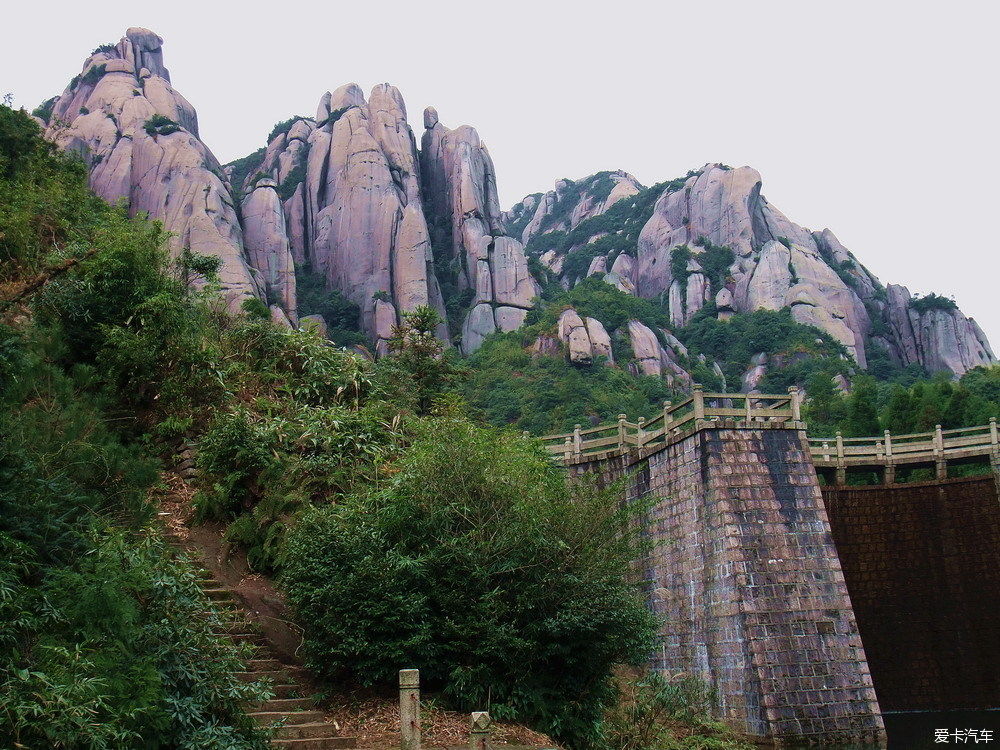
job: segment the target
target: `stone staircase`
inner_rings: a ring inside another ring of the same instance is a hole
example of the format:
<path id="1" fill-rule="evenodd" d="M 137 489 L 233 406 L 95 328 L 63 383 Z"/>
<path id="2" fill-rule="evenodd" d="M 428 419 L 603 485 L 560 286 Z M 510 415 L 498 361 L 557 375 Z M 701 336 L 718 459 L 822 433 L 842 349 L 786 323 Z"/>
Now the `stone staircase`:
<path id="1" fill-rule="evenodd" d="M 299 666 L 284 664 L 272 650 L 269 641 L 257 632 L 247 618 L 233 591 L 218 581 L 210 571 L 201 568 L 197 573 L 202 589 L 226 618 L 227 624 L 216 633 L 245 645 L 251 657 L 246 660 L 246 671 L 238 674 L 243 681 L 269 680 L 275 694 L 274 698 L 258 706 L 252 706 L 248 712 L 259 724 L 277 726 L 271 745 L 277 748 L 294 748 L 300 750 L 328 750 L 357 747 L 357 738 L 337 736 L 337 726 L 325 720 L 325 714 L 313 707 L 313 701 L 308 697 L 312 692 L 304 670 Z"/>

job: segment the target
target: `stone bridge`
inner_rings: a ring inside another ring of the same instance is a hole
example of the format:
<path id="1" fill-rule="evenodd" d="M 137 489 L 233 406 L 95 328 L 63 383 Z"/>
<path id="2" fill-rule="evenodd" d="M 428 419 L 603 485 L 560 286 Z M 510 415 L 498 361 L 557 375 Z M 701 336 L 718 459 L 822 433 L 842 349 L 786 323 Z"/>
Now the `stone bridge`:
<path id="1" fill-rule="evenodd" d="M 884 736 L 882 711 L 1000 708 L 1000 478 L 1000 451 L 995 420 L 982 428 L 856 439 L 808 439 L 795 388 L 783 396 L 705 393 L 696 388 L 691 398 L 665 407 L 655 419 L 631 423 L 622 415 L 616 423 L 543 439 L 574 475 L 595 474 L 603 481 L 624 480 L 626 499 L 654 496 L 656 502 L 644 523 L 655 547 L 637 566 L 648 601 L 662 622 L 652 667 L 670 674 L 682 672 L 699 676 L 716 689 L 720 717 L 749 733 L 781 743 L 880 742 Z M 948 466 L 971 463 L 993 465 L 984 475 L 948 479 Z M 927 467 L 933 480 L 896 484 L 897 473 Z M 877 476 L 881 484 L 865 486 L 849 483 L 855 473 Z"/>

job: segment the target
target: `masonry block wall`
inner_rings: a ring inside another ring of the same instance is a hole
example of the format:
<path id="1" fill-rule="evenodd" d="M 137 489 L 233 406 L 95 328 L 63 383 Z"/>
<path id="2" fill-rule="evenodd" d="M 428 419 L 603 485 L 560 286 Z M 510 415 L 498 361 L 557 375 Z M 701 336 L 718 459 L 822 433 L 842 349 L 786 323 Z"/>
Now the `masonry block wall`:
<path id="1" fill-rule="evenodd" d="M 716 689 L 723 719 L 751 734 L 790 742 L 873 741 L 883 737 L 883 726 L 866 659 L 830 531 L 817 479 L 799 431 L 761 426 L 747 429 L 734 423 L 699 430 L 626 467 L 620 459 L 577 466 L 573 472 L 595 472 L 610 479 L 630 471 L 628 497 L 658 497 L 645 526 L 657 545 L 650 558 L 639 563 L 650 604 L 663 622 L 653 666 L 667 673 L 685 672 L 700 677 Z"/>
<path id="2" fill-rule="evenodd" d="M 833 533 L 883 710 L 1000 708 L 1000 502 L 992 476 L 922 483 L 864 487 L 830 486 L 822 488 Z"/>

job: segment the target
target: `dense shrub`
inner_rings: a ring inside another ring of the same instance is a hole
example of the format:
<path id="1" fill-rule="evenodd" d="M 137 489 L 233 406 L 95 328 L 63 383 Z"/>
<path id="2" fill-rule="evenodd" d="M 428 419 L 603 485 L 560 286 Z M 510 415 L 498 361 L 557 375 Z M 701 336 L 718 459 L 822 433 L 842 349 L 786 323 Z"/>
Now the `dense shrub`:
<path id="1" fill-rule="evenodd" d="M 639 548 L 630 523 L 638 508 L 621 508 L 615 489 L 601 492 L 586 484 L 568 488 L 563 476 L 533 442 L 443 417 L 422 423 L 408 451 L 387 472 L 387 481 L 340 504 L 308 510 L 289 537 L 283 581 L 305 631 L 305 651 L 311 666 L 327 679 L 353 678 L 363 684 L 390 683 L 399 667 L 419 667 L 429 688 L 440 689 L 457 708 L 466 710 L 490 703 L 493 716 L 529 722 L 579 748 L 595 738 L 596 720 L 615 694 L 608 676 L 612 665 L 645 659 L 654 621 L 626 579 Z"/>
<path id="2" fill-rule="evenodd" d="M 724 725 L 711 719 L 711 712 L 715 707 L 714 696 L 707 686 L 692 676 L 684 674 L 665 676 L 655 672 L 648 672 L 635 678 L 617 677 L 616 681 L 620 698 L 606 713 L 603 720 L 600 747 L 604 750 L 749 750 L 749 745 L 735 739 L 731 730 Z"/>
<path id="3" fill-rule="evenodd" d="M 181 130 L 180 125 L 171 119 L 158 113 L 151 116 L 144 124 L 144 129 L 146 133 L 153 136 L 158 135 L 166 136 Z"/>

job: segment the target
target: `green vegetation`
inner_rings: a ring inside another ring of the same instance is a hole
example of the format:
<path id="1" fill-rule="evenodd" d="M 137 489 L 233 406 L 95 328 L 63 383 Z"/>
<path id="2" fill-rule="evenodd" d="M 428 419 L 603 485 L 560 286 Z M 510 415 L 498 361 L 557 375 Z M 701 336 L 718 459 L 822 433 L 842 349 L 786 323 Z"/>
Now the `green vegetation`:
<path id="1" fill-rule="evenodd" d="M 944 374 L 913 380 L 909 383 L 878 381 L 869 376 L 854 377 L 851 394 L 844 395 L 835 389 L 828 376 L 822 373 L 815 374 L 807 384 L 808 399 L 806 413 L 811 436 L 829 436 L 839 429 L 847 437 L 861 437 L 881 434 L 884 429 L 896 434 L 931 431 L 939 424 L 945 429 L 987 424 L 992 417 L 1000 418 L 1000 365 L 971 369 L 956 382 Z"/>
<path id="2" fill-rule="evenodd" d="M 44 123 L 49 124 L 51 119 L 52 113 L 55 105 L 59 97 L 55 96 L 45 101 L 33 110 L 31 114 L 41 119 Z"/>
<path id="3" fill-rule="evenodd" d="M 266 142 L 269 144 L 280 135 L 284 135 L 288 133 L 297 121 L 307 119 L 301 116 L 294 116 L 284 121 L 278 122 L 272 129 L 267 137 Z"/>
<path id="4" fill-rule="evenodd" d="M 0 321 L 0 620 L 0 745 L 7 747 L 264 749 L 268 742 L 243 711 L 245 702 L 262 700 L 265 692 L 236 678 L 242 667 L 236 647 L 212 634 L 222 624 L 187 566 L 163 543 L 147 493 L 157 476 L 157 462 L 135 439 L 136 411 L 124 407 L 144 401 L 163 370 L 188 364 L 156 361 L 150 373 L 139 374 L 152 360 L 141 350 L 153 340 L 140 334 L 145 327 L 172 326 L 168 311 L 192 299 L 179 283 L 164 274 L 163 234 L 155 224 L 131 219 L 88 193 L 83 164 L 55 153 L 26 114 L 2 106 L 0 116 L 0 214 L 0 280 L 7 296 L 38 272 L 50 279 L 23 310 L 31 322 Z M 48 270 L 94 249 L 68 274 L 57 277 Z M 118 391 L 120 383 L 143 384 L 137 392 Z M 148 356 L 170 355 L 163 343 Z"/>
<path id="5" fill-rule="evenodd" d="M 938 310 L 948 312 L 958 309 L 957 303 L 952 299 L 932 292 L 925 295 L 912 298 L 909 303 L 910 308 L 921 314 L 933 310 Z"/>
<path id="6" fill-rule="evenodd" d="M 144 124 L 144 129 L 147 134 L 155 136 L 159 135 L 166 136 L 181 130 L 181 126 L 171 119 L 161 114 L 153 114 Z"/>
<path id="7" fill-rule="evenodd" d="M 27 115 L 0 110 L 0 232 L 4 234 L 0 270 L 5 299 L 40 271 L 45 281 L 0 323 L 0 609 L 5 626 L 0 636 L 0 744 L 48 747 L 263 748 L 265 741 L 240 708 L 262 695 L 235 678 L 237 652 L 210 634 L 217 626 L 194 580 L 165 548 L 146 494 L 157 475 L 157 456 L 170 457 L 179 438 L 198 446 L 197 513 L 228 523 L 227 540 L 247 551 L 251 566 L 280 572 L 305 632 L 304 650 L 329 680 L 347 673 L 361 682 L 385 684 L 401 665 L 418 664 L 449 705 L 466 709 L 489 702 L 496 715 L 533 724 L 573 749 L 597 746 L 603 713 L 616 701 L 611 665 L 645 659 L 653 625 L 628 572 L 638 541 L 626 533 L 639 506 L 619 507 L 615 491 L 567 485 L 535 441 L 468 421 L 454 390 L 461 371 L 430 334 L 439 319 L 425 308 L 406 316 L 389 343 L 394 355 L 373 363 L 309 332 L 283 331 L 248 304 L 248 314 L 228 314 L 218 299 L 217 261 L 185 252 L 170 262 L 160 225 L 106 205 L 87 192 L 85 167 L 52 151 Z M 357 312 L 316 285 L 313 299 L 337 322 Z M 60 275 L 46 271 L 70 262 Z M 183 281 L 200 278 L 198 291 Z"/>
<path id="8" fill-rule="evenodd" d="M 117 45 L 110 43 L 100 45 L 93 50 L 91 54 L 96 55 L 102 53 L 110 54 L 117 52 Z"/>
<path id="9" fill-rule="evenodd" d="M 750 750 L 751 746 L 734 738 L 732 731 L 724 725 L 710 718 L 710 712 L 716 703 L 710 690 L 697 679 L 681 674 L 668 679 L 653 671 L 634 678 L 617 677 L 617 682 L 622 699 L 604 716 L 602 740 L 600 746 L 602 750 Z M 683 738 L 679 738 L 675 730 L 679 724 L 685 729 Z"/>
<path id="10" fill-rule="evenodd" d="M 229 181 L 238 205 L 242 201 L 244 184 L 249 175 L 258 172 L 266 153 L 266 148 L 262 148 L 225 166 L 231 169 Z"/>
<path id="11" fill-rule="evenodd" d="M 592 259 L 599 255 L 607 255 L 609 269 L 620 253 L 636 256 L 639 232 L 651 217 L 656 200 L 666 192 L 673 192 L 682 188 L 686 180 L 699 173 L 690 171 L 686 176 L 645 188 L 631 198 L 620 200 L 603 213 L 585 220 L 569 232 L 560 230 L 545 232 L 545 227 L 554 225 L 572 210 L 582 194 L 581 190 L 599 181 L 601 173 L 579 183 L 573 183 L 574 188 L 569 189 L 542 226 L 542 232 L 532 237 L 525 248 L 529 255 L 537 256 L 551 249 L 560 254 L 568 254 L 564 266 L 564 275 L 571 279 L 580 277 L 585 273 Z M 590 242 L 591 238 L 605 232 L 606 236 Z M 565 272 L 567 268 L 572 270 L 572 274 Z M 557 216 L 560 206 L 563 213 Z"/>
<path id="12" fill-rule="evenodd" d="M 643 662 L 651 646 L 653 619 L 622 575 L 639 550 L 637 526 L 629 522 L 640 509 L 621 505 L 616 487 L 601 491 L 585 482 L 571 487 L 539 447 L 520 438 L 478 428 L 460 418 L 427 419 L 415 430 L 408 451 L 392 465 L 389 479 L 342 504 L 307 511 L 290 537 L 283 580 L 305 626 L 306 648 L 311 667 L 330 679 L 351 678 L 365 685 L 392 682 L 401 663 L 420 667 L 422 679 L 464 712 L 486 704 L 495 718 L 526 721 L 574 747 L 588 746 L 598 737 L 600 716 L 616 695 L 609 674 L 614 664 Z"/>
<path id="13" fill-rule="evenodd" d="M 296 269 L 296 275 L 298 310 L 300 316 L 317 314 L 323 317 L 328 327 L 328 339 L 341 346 L 367 345 L 368 340 L 360 330 L 360 308 L 337 290 L 327 291 L 325 278 L 321 274 L 310 272 L 300 267 Z"/>
<path id="14" fill-rule="evenodd" d="M 796 322 L 787 308 L 778 311 L 760 310 L 747 314 L 738 314 L 726 321 L 717 320 L 713 305 L 706 305 L 677 336 L 689 349 L 692 356 L 703 354 L 721 364 L 727 383 L 737 390 L 743 374 L 756 354 L 763 353 L 768 356 L 768 372 L 760 388 L 764 392 L 783 393 L 792 385 L 806 382 L 814 372 L 825 372 L 831 377 L 837 374 L 849 375 L 852 368 L 845 349 L 828 334 L 814 327 Z"/>

